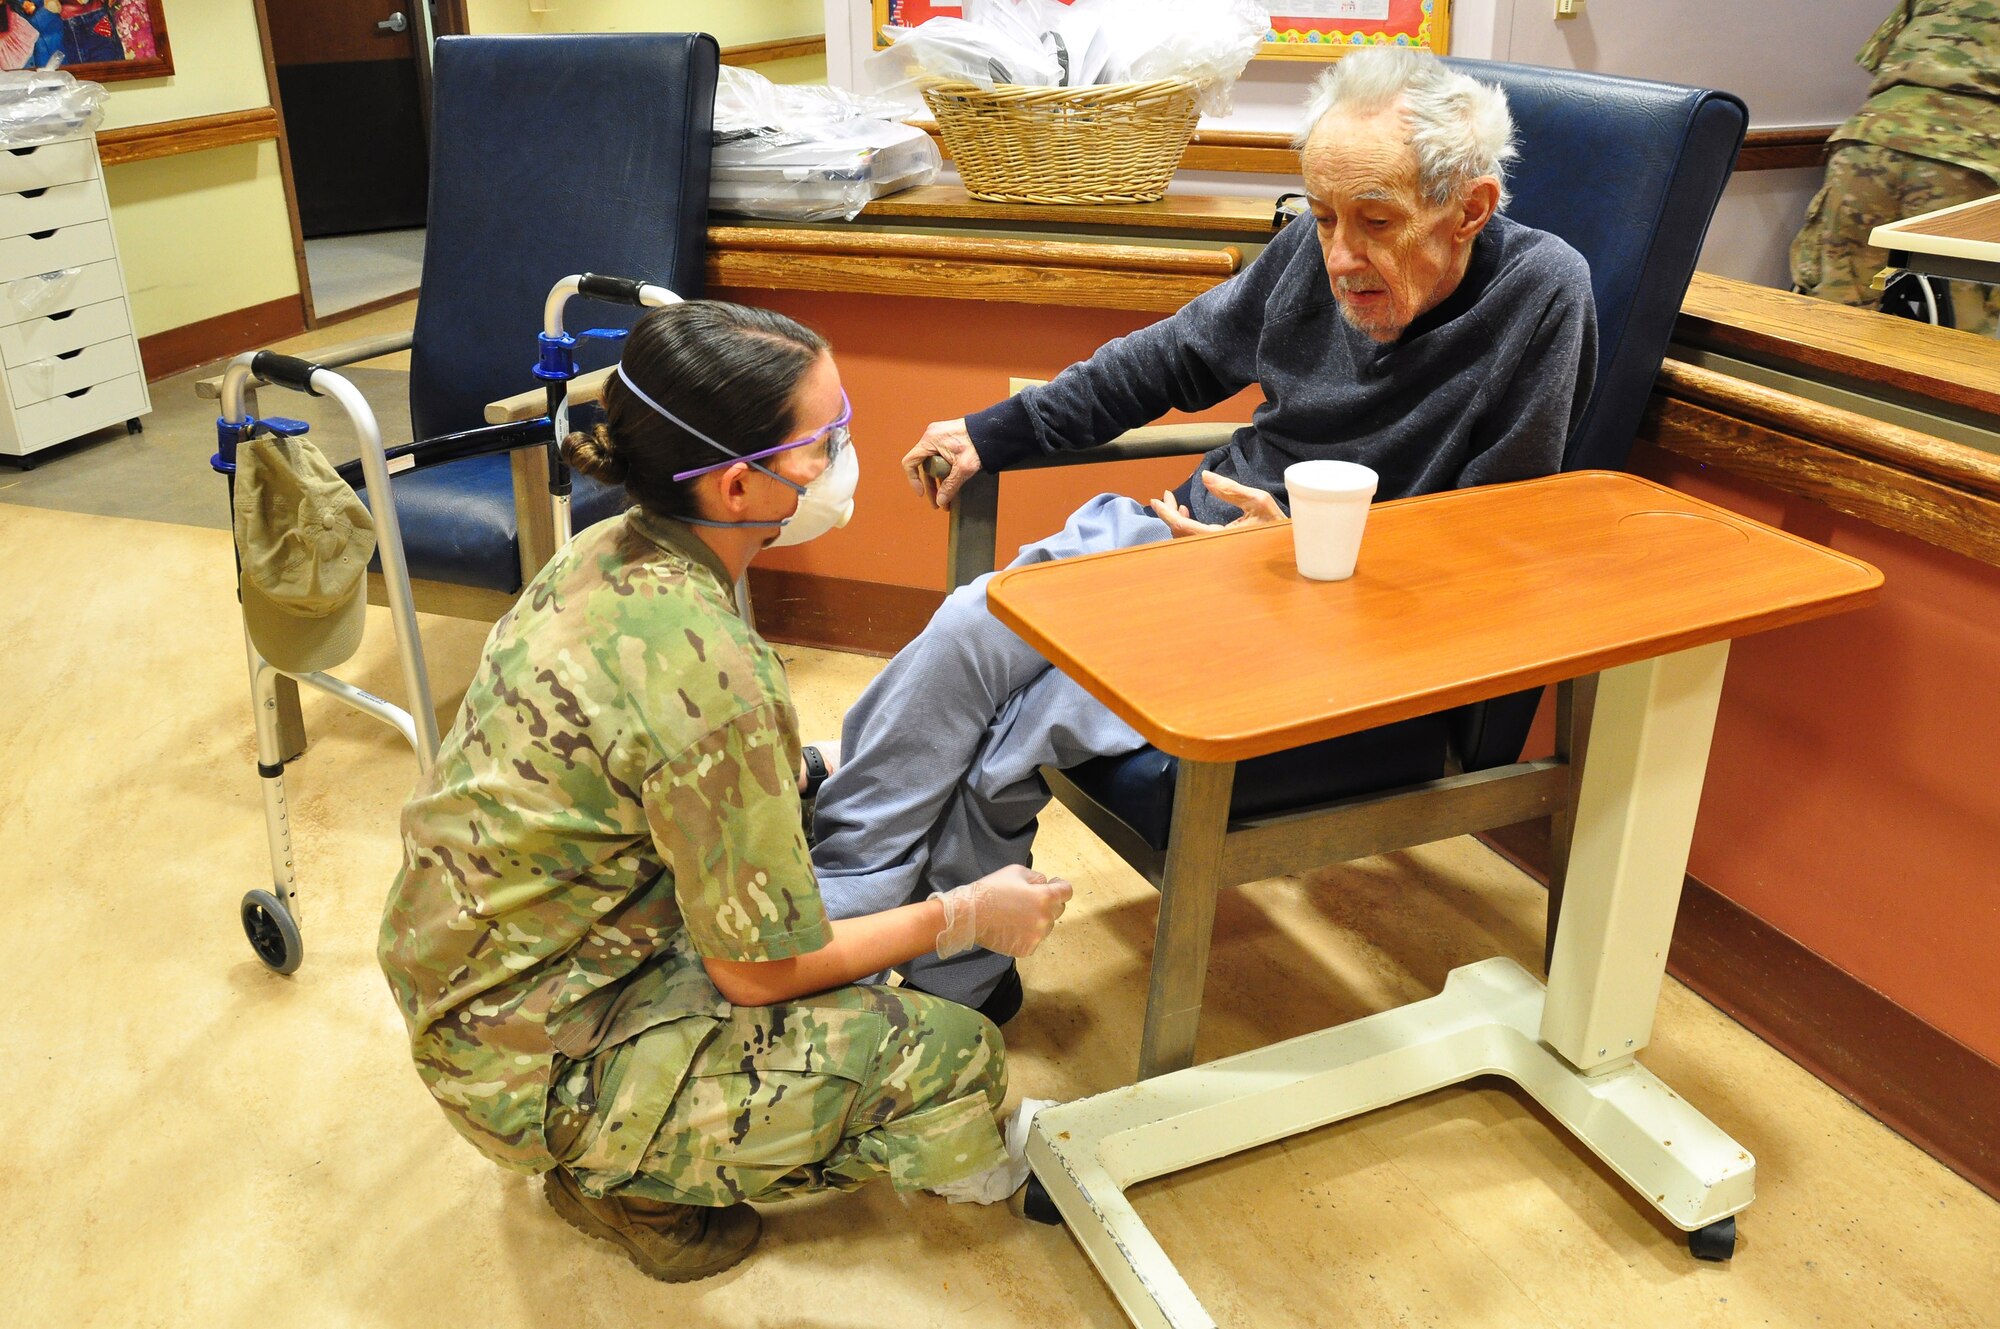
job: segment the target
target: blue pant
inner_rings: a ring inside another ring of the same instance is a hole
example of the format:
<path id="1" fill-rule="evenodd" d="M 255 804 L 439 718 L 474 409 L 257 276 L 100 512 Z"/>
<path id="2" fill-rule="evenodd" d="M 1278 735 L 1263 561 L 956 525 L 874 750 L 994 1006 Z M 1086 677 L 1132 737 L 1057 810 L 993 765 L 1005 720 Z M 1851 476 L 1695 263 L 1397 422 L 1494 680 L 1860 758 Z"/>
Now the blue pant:
<path id="1" fill-rule="evenodd" d="M 837 919 L 896 908 L 1028 859 L 1039 813 L 1050 797 L 1037 769 L 1045 763 L 1064 768 L 1098 756 L 1132 751 L 1144 745 L 1142 737 L 990 615 L 983 577 L 952 593 L 922 633 L 892 660 L 846 715 L 842 734 L 842 764 L 821 789 L 816 810 L 814 864 L 828 912 Z M 1012 567 L 1169 539 L 1168 527 L 1148 509 L 1127 498 L 1103 494 L 1082 506 L 1055 537 L 1024 547 Z M 931 954 L 902 967 L 906 980 L 935 994 L 977 1005 L 1005 973 L 1008 957 L 978 949 L 944 961 Z"/>

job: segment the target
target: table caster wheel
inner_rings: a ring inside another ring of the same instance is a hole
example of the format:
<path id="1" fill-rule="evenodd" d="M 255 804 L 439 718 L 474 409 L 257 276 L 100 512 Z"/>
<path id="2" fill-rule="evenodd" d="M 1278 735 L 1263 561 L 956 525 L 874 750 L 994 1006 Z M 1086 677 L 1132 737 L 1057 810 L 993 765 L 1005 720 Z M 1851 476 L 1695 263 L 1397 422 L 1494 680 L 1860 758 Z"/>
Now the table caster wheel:
<path id="1" fill-rule="evenodd" d="M 1023 1198 L 1023 1215 L 1030 1220 L 1044 1225 L 1060 1225 L 1063 1221 L 1060 1213 L 1037 1176 L 1030 1175 L 1026 1183 Z"/>
<path id="2" fill-rule="evenodd" d="M 1736 1217 L 1730 1216 L 1687 1234 L 1687 1241 L 1690 1252 L 1696 1259 L 1712 1262 L 1727 1262 L 1732 1258 L 1737 1238 Z"/>
<path id="3" fill-rule="evenodd" d="M 302 939 L 295 923 L 283 903 L 268 891 L 254 890 L 244 895 L 240 908 L 241 922 L 251 947 L 261 962 L 276 973 L 289 974 L 299 969 L 303 956 Z"/>

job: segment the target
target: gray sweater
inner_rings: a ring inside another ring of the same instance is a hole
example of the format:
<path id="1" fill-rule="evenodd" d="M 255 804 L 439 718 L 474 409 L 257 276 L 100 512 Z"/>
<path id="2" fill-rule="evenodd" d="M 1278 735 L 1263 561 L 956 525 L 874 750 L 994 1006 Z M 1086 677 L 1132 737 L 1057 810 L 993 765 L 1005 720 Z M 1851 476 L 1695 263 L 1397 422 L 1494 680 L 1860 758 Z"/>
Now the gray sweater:
<path id="1" fill-rule="evenodd" d="M 1496 215 L 1476 239 L 1466 275 L 1452 295 L 1385 345 L 1348 326 L 1336 306 L 1310 215 L 1291 223 L 1241 274 L 1196 298 L 1172 317 L 1109 343 L 1050 382 L 968 417 L 967 426 L 984 469 L 997 472 L 1026 457 L 1094 446 L 1173 410 L 1195 411 L 1220 403 L 1253 382 L 1266 399 L 1228 444 L 1205 455 L 1201 467 L 1272 493 L 1285 503 L 1282 472 L 1292 462 L 1321 456 L 1362 462 L 1379 474 L 1378 500 L 1549 474 L 1560 468 L 1566 438 L 1582 416 L 1594 379 L 1597 331 L 1588 268 L 1583 258 L 1559 238 Z M 1224 524 L 1240 514 L 1192 480 L 1178 492 L 1197 520 Z"/>

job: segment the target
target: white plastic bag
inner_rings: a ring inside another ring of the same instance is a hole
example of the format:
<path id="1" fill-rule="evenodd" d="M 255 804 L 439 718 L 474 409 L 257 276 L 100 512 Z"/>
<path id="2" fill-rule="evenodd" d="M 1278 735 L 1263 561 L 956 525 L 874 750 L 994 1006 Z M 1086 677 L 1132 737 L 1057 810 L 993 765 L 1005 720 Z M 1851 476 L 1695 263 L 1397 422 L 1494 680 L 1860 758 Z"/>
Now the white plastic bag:
<path id="1" fill-rule="evenodd" d="M 1268 13 L 1259 0 L 1079 0 L 1068 6 L 1052 0 L 965 0 L 963 19 L 937 17 L 913 28 L 890 26 L 882 30 L 893 44 L 864 61 L 863 72 L 875 90 L 906 97 L 931 80 L 965 81 L 990 89 L 997 84 L 1070 87 L 1183 78 L 1201 86 L 1200 110 L 1207 115 L 1227 114 L 1234 84 L 1268 32 Z"/>
<path id="2" fill-rule="evenodd" d="M 1267 10 L 1256 0 L 1096 0 L 1102 7 L 1113 61 L 1122 66 L 1129 81 L 1141 82 L 1175 77 L 1189 79 L 1203 87 L 1198 109 L 1206 116 L 1228 115 L 1234 85 L 1270 30 Z"/>
<path id="3" fill-rule="evenodd" d="M 67 71 L 0 71 L 0 147 L 28 147 L 93 131 L 102 120 L 106 90 L 99 84 L 79 81 Z"/>
<path id="4" fill-rule="evenodd" d="M 933 81 L 967 81 L 989 89 L 998 84 L 1054 87 L 1061 71 L 1056 57 L 1038 44 L 1025 46 L 1004 32 L 963 19 L 939 17 L 915 27 L 884 26 L 883 33 L 893 44 L 862 61 L 863 74 L 873 89 L 888 96 L 912 97 L 922 84 Z"/>
<path id="5" fill-rule="evenodd" d="M 40 316 L 66 307 L 64 303 L 80 278 L 83 271 L 82 267 L 71 267 L 15 279 L 0 290 L 6 308 L 24 318 Z"/>
<path id="6" fill-rule="evenodd" d="M 904 110 L 895 103 L 818 85 L 777 85 L 751 70 L 725 65 L 719 72 L 711 152 L 710 203 L 714 210 L 751 216 L 802 221 L 851 220 L 874 198 L 933 180 L 941 166 L 941 154 L 928 134 L 900 122 Z"/>

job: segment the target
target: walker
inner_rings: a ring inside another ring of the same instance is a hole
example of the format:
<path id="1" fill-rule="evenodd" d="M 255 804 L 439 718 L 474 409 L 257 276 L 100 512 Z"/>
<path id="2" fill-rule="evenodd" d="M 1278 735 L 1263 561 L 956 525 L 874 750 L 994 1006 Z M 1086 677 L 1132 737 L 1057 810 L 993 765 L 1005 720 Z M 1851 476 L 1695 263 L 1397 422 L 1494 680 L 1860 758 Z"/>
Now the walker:
<path id="1" fill-rule="evenodd" d="M 559 451 L 568 430 L 570 381 L 576 377 L 574 353 L 579 338 L 564 331 L 565 306 L 575 297 L 650 308 L 679 302 L 673 291 L 641 280 L 579 274 L 558 281 L 548 296 L 533 375 L 544 384 L 548 414 L 385 448 L 373 411 L 356 387 L 325 364 L 267 351 L 245 353 L 231 361 L 221 381 L 217 452 L 209 464 L 227 480 L 233 510 L 237 447 L 260 433 L 299 438 L 309 431 L 304 420 L 252 416 L 247 401 L 258 383 L 334 399 L 345 409 L 360 442 L 360 457 L 335 469 L 351 485 L 364 484 L 376 528 L 378 556 L 406 694 L 408 710 L 326 673 L 281 672 L 261 656 L 245 627 L 244 646 L 248 663 L 272 882 L 271 889 L 252 889 L 241 899 L 240 919 L 251 948 L 263 964 L 280 975 L 295 972 L 304 958 L 297 889 L 283 779 L 286 762 L 278 712 L 280 675 L 319 691 L 395 729 L 411 745 L 420 773 L 429 773 L 440 739 L 390 476 L 452 461 L 540 445 L 549 457 L 548 492 L 557 547 L 571 538 L 570 475 Z M 581 334 L 584 339 L 621 340 L 625 329 L 592 329 Z M 372 345 L 332 363 L 339 366 L 382 353 L 382 347 Z"/>

